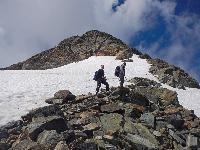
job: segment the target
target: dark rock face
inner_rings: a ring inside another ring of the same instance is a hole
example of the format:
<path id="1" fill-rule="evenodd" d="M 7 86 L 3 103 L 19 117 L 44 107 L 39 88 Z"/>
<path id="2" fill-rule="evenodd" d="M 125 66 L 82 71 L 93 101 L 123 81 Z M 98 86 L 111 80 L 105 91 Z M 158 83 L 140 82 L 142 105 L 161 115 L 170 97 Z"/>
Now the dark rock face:
<path id="1" fill-rule="evenodd" d="M 46 99 L 45 102 L 49 104 L 63 104 L 68 102 L 71 101 L 75 100 L 76 96 L 72 94 L 69 90 L 61 90 L 55 93 L 53 98 Z"/>
<path id="2" fill-rule="evenodd" d="M 40 133 L 44 131 L 45 130 L 56 130 L 57 132 L 61 132 L 66 130 L 68 128 L 63 118 L 58 116 L 51 116 L 47 117 L 41 117 L 37 118 L 32 122 L 25 127 L 24 126 L 24 131 L 28 133 L 30 138 L 35 141 Z"/>
<path id="3" fill-rule="evenodd" d="M 148 87 L 152 86 L 153 87 L 160 87 L 161 85 L 162 84 L 158 83 L 157 82 L 146 78 L 136 77 L 132 79 L 128 82 L 134 83 L 136 86 L 141 86 Z"/>
<path id="4" fill-rule="evenodd" d="M 62 41 L 55 47 L 51 49 L 44 51 L 41 53 L 34 56 L 23 62 L 18 63 L 10 66 L 10 67 L 5 68 L 3 69 L 14 70 L 34 70 L 47 69 L 59 67 L 70 63 L 80 61 L 89 58 L 89 57 L 94 55 L 103 56 L 116 56 L 118 57 L 116 58 L 121 60 L 126 58 L 130 58 L 134 52 L 135 53 L 140 54 L 137 50 L 130 48 L 120 40 L 106 33 L 95 30 L 94 30 L 87 32 L 81 36 L 74 36 L 66 39 Z"/>
<path id="5" fill-rule="evenodd" d="M 200 119 L 196 117 L 192 111 L 183 108 L 178 102 L 176 92 L 156 86 L 158 83 L 149 81 L 148 79 L 136 78 L 136 83 L 142 82 L 142 84 L 129 85 L 129 86 L 122 88 L 116 88 L 112 87 L 110 92 L 101 91 L 100 96 L 96 95 L 80 95 L 71 101 L 65 101 L 65 103 L 58 103 L 34 110 L 22 117 L 24 121 L 18 121 L 10 123 L 0 128 L 0 133 L 1 137 L 0 142 L 0 149 L 27 149 L 62 150 L 76 150 L 78 149 L 83 150 L 87 149 L 90 150 L 100 149 L 104 150 L 109 149 L 114 149 L 118 150 L 127 149 L 129 150 L 134 149 L 138 150 L 145 149 L 159 150 L 172 149 L 196 149 L 200 148 Z M 71 92 L 64 90 L 56 93 L 54 98 L 65 98 Z M 14 129 L 18 132 L 13 132 Z"/>
<path id="6" fill-rule="evenodd" d="M 64 140 L 64 137 L 60 134 L 58 134 L 55 130 L 47 131 L 45 130 L 41 133 L 40 133 L 37 139 L 37 143 L 41 144 L 42 145 L 46 145 L 44 146 L 50 149 L 52 149 L 56 147 L 57 143 L 58 143 L 63 140 Z"/>
<path id="7" fill-rule="evenodd" d="M 42 145 L 38 144 L 37 143 L 27 139 L 20 141 L 17 145 L 10 149 L 13 150 L 39 150 L 44 149 L 46 148 Z"/>
<path id="8" fill-rule="evenodd" d="M 172 65 L 170 65 L 166 62 L 162 60 L 158 59 L 148 59 L 148 62 L 152 65 L 150 69 L 150 72 L 155 75 L 157 75 L 158 78 L 161 83 L 165 83 L 171 86 L 176 88 L 185 89 L 185 87 L 196 88 L 200 88 L 200 87 L 199 83 L 183 70 L 179 68 Z"/>

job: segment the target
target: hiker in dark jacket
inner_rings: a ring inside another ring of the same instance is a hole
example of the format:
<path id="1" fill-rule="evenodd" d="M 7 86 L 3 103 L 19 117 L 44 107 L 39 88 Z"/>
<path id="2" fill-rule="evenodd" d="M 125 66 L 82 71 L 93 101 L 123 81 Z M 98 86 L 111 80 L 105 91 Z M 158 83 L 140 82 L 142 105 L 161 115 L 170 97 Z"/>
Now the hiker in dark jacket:
<path id="1" fill-rule="evenodd" d="M 98 73 L 97 82 L 96 94 L 98 94 L 99 90 L 101 86 L 101 84 L 107 85 L 106 86 L 106 91 L 109 91 L 109 85 L 107 81 L 106 82 L 106 78 L 104 74 L 104 65 L 101 65 L 101 69 L 99 69 L 97 75 Z"/>
<path id="2" fill-rule="evenodd" d="M 120 87 L 123 87 L 125 75 L 125 69 L 126 63 L 124 62 L 120 67 L 119 77 L 120 83 Z"/>

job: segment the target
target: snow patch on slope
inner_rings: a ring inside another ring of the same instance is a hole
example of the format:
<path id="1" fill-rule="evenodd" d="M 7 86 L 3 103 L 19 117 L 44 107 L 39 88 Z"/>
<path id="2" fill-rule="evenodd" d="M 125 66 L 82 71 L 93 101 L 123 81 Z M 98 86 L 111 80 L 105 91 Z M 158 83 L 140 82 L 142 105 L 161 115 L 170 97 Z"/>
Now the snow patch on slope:
<path id="1" fill-rule="evenodd" d="M 65 89 L 69 89 L 72 93 L 76 95 L 81 94 L 87 94 L 88 92 L 95 93 L 96 86 L 96 82 L 92 79 L 95 71 L 100 68 L 101 63 L 105 65 L 105 74 L 109 82 L 110 86 L 118 86 L 119 82 L 118 78 L 114 76 L 114 71 L 116 66 L 122 64 L 122 61 L 116 60 L 114 56 L 93 56 L 88 59 L 75 63 L 73 63 L 57 68 L 46 70 L 10 70 L 0 71 L 0 125 L 7 123 L 8 121 L 20 119 L 20 115 L 21 116 L 25 114 L 32 109 L 43 106 L 48 105 L 43 101 L 48 98 L 53 97 L 53 94 L 59 90 Z M 147 78 L 153 80 L 158 81 L 149 71 L 150 66 L 145 59 L 141 59 L 136 55 L 132 55 L 133 62 L 128 62 L 126 69 L 126 81 L 132 78 L 136 77 L 140 77 Z M 196 89 L 189 89 L 185 90 L 173 89 L 169 86 L 163 85 L 165 87 L 170 88 L 178 92 L 179 102 L 185 107 L 189 109 L 193 109 L 198 116 L 200 116 L 199 104 L 198 100 L 200 99 L 200 90 Z M 127 81 L 125 84 L 129 84 Z"/>

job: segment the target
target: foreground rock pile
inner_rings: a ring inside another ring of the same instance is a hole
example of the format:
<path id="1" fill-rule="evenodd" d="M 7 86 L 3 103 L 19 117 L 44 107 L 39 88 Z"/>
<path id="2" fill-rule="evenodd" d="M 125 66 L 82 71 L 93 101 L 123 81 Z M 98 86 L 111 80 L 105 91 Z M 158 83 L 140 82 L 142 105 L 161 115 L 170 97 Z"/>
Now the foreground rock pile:
<path id="1" fill-rule="evenodd" d="M 178 102 L 177 93 L 160 87 L 160 84 L 150 80 L 141 78 L 135 78 L 130 81 L 135 83 L 124 88 L 111 88 L 110 92 L 103 91 L 97 95 L 91 95 L 93 94 L 75 96 L 70 91 L 66 90 L 58 91 L 53 97 L 45 101 L 51 105 L 34 110 L 22 117 L 22 120 L 9 123 L 6 125 L 0 128 L 0 149 L 5 150 L 67 150 L 71 149 L 76 150 L 119 150 L 123 149 L 146 150 L 159 150 L 174 149 L 178 150 L 191 149 L 195 150 L 200 148 L 200 120 L 194 115 L 193 111 L 183 108 Z"/>

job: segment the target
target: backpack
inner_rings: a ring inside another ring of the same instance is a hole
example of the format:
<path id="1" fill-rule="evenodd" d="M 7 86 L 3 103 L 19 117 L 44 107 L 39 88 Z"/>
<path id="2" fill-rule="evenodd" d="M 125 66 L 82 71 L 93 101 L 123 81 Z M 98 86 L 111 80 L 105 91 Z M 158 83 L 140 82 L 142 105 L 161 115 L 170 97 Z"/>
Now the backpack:
<path id="1" fill-rule="evenodd" d="M 115 74 L 114 72 L 115 76 L 119 77 L 120 71 L 120 66 L 117 66 L 115 70 Z"/>
<path id="2" fill-rule="evenodd" d="M 93 80 L 97 81 L 99 77 L 98 72 L 97 70 L 94 75 Z"/>

